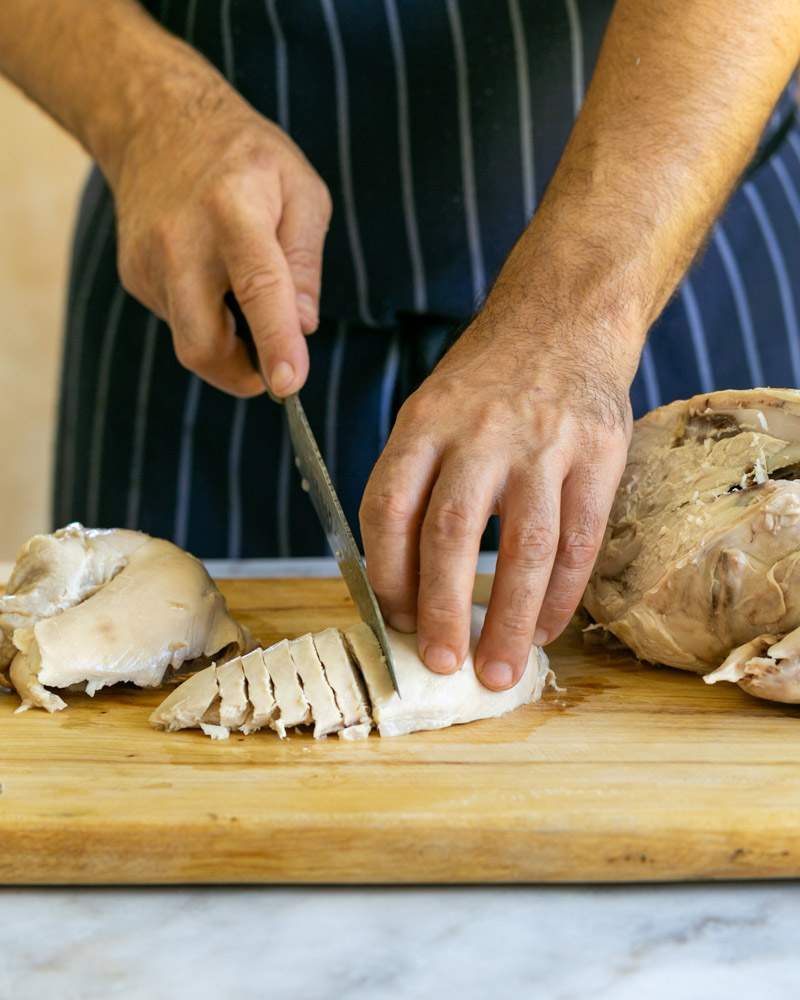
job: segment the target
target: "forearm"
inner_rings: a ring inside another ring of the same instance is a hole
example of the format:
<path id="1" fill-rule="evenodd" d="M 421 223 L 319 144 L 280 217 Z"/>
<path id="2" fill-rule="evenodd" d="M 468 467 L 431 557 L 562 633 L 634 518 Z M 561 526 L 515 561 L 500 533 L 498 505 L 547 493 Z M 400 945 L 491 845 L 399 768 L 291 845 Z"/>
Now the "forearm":
<path id="1" fill-rule="evenodd" d="M 733 4 L 726 0 L 618 0 L 585 103 L 565 152 L 537 214 L 501 274 L 498 291 L 511 285 L 523 300 L 535 296 L 539 306 L 571 317 L 573 327 L 585 317 L 619 335 L 627 333 L 636 349 L 684 273 L 752 155 L 771 109 L 800 55 L 800 7 L 795 0 L 754 0 Z M 535 288 L 524 291 L 531 275 L 536 275 Z"/>
<path id="2" fill-rule="evenodd" d="M 80 141 L 108 175 L 114 175 L 125 147 L 146 117 L 169 105 L 180 108 L 186 115 L 196 114 L 208 92 L 224 81 L 197 52 L 162 28 L 133 0 L 4 0 L 0 5 L 0 70 Z"/>

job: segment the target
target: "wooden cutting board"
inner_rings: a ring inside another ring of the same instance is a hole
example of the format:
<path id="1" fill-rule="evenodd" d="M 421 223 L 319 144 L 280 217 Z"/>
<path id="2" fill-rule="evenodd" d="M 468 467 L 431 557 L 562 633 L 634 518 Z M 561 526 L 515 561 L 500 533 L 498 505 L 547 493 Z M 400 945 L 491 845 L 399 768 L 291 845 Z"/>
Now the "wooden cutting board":
<path id="1" fill-rule="evenodd" d="M 796 876 L 800 870 L 800 710 L 755 701 L 733 686 L 708 687 L 691 674 L 637 666 L 628 656 L 585 646 L 573 631 L 550 651 L 563 691 L 508 717 L 430 733 L 352 743 L 295 735 L 283 742 L 269 732 L 215 743 L 196 731 L 165 735 L 148 727 L 147 715 L 164 693 L 120 688 L 90 698 L 71 694 L 69 709 L 53 716 L 34 711 L 15 716 L 16 697 L 0 695 L 0 880 L 6 883 L 377 882 L 632 881 Z M 223 582 L 231 609 L 263 643 L 356 619 L 341 582 L 328 580 Z"/>

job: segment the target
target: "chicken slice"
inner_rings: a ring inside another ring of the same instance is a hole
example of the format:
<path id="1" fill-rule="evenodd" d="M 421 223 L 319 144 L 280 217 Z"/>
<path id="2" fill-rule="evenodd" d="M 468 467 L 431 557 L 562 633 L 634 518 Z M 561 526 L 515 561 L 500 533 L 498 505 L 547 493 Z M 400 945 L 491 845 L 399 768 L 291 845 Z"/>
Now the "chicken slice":
<path id="1" fill-rule="evenodd" d="M 241 658 L 237 657 L 225 663 L 215 666 L 220 695 L 219 724 L 228 729 L 238 729 L 245 723 L 250 711 L 250 704 L 248 700 L 245 683 L 245 677 Z"/>
<path id="2" fill-rule="evenodd" d="M 272 680 L 275 699 L 279 713 L 271 719 L 270 725 L 281 738 L 285 738 L 287 728 L 305 724 L 311 721 L 310 707 L 299 682 L 295 666 L 289 651 L 289 642 L 286 638 L 263 652 L 263 661 L 267 671 Z"/>
<path id="3" fill-rule="evenodd" d="M 382 737 L 400 735 L 419 730 L 436 729 L 484 718 L 501 716 L 528 702 L 540 699 L 545 685 L 555 683 L 546 654 L 538 646 L 532 649 L 525 672 L 517 685 L 506 691 L 492 692 L 481 685 L 474 672 L 473 655 L 485 614 L 483 608 L 473 608 L 471 626 L 471 651 L 461 669 L 452 675 L 435 674 L 426 668 L 417 653 L 417 636 L 388 630 L 394 656 L 398 682 L 402 698 L 394 691 L 382 653 L 372 630 L 363 622 L 345 629 L 345 637 L 364 676 L 371 701 L 373 718 Z"/>
<path id="4" fill-rule="evenodd" d="M 314 738 L 318 739 L 342 729 L 343 724 L 342 715 L 337 706 L 333 691 L 326 678 L 324 670 L 311 635 L 307 634 L 289 642 L 290 654 L 303 685 L 304 692 L 309 703 L 314 724 Z"/>
<path id="5" fill-rule="evenodd" d="M 167 670 L 180 668 L 185 662 L 213 656 L 230 647 L 242 652 L 250 644 L 247 635 L 228 614 L 224 599 L 200 562 L 167 541 L 148 538 L 129 555 L 126 565 L 107 583 L 82 602 L 28 628 L 16 629 L 13 642 L 27 663 L 14 670 L 35 678 L 39 685 L 62 688 L 85 683 L 89 695 L 106 685 L 129 681 L 140 686 L 159 686 Z M 27 687 L 28 704 L 45 704 L 30 683 Z"/>
<path id="6" fill-rule="evenodd" d="M 273 694 L 272 683 L 263 660 L 263 650 L 257 649 L 242 657 L 241 661 L 247 684 L 248 697 L 251 707 L 251 712 L 249 716 L 241 727 L 241 731 L 247 735 L 264 727 L 269 723 L 276 709 L 276 704 Z"/>
<path id="7" fill-rule="evenodd" d="M 212 665 L 194 674 L 173 690 L 170 694 L 152 713 L 149 718 L 150 723 L 157 728 L 169 731 L 198 727 L 204 718 L 206 712 L 219 696 L 216 667 Z"/>
<path id="8" fill-rule="evenodd" d="M 371 728 L 371 717 L 359 676 L 354 668 L 339 630 L 333 627 L 312 636 L 315 647 L 343 718 L 344 728 L 339 731 L 339 736 L 345 739 L 357 739 L 366 736 Z M 366 733 L 362 730 L 366 725 Z"/>

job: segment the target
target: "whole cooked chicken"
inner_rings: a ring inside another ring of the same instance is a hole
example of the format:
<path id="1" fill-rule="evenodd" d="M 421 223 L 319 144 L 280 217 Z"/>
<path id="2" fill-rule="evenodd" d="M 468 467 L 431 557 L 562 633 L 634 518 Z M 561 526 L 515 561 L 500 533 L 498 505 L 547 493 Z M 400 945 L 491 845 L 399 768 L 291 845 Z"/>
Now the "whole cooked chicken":
<path id="1" fill-rule="evenodd" d="M 290 641 L 284 640 L 267 649 L 254 651 L 223 666 L 214 665 L 194 675 L 174 690 L 149 718 L 154 727 L 170 731 L 198 727 L 214 739 L 226 739 L 233 729 L 247 734 L 268 726 L 284 738 L 289 728 L 311 723 L 316 739 L 334 733 L 347 740 L 367 738 L 374 722 L 381 736 L 394 736 L 503 715 L 540 697 L 546 685 L 556 686 L 546 655 L 538 646 L 532 649 L 524 675 L 515 687 L 498 693 L 483 688 L 475 674 L 471 655 L 455 675 L 437 675 L 428 670 L 417 655 L 416 637 L 388 630 L 401 696 L 395 693 L 379 646 L 370 628 L 361 622 L 342 631 L 331 629 Z M 473 608 L 471 634 L 473 651 L 485 616 L 483 608 Z"/>
<path id="2" fill-rule="evenodd" d="M 65 707 L 65 701 L 51 689 L 80 688 L 91 694 L 107 685 L 126 682 L 148 687 L 158 686 L 167 672 L 194 663 L 201 665 L 207 658 L 246 652 L 250 638 L 228 613 L 225 601 L 201 563 L 172 543 L 133 531 L 88 529 L 73 523 L 53 534 L 34 536 L 21 550 L 0 605 L 0 680 L 14 687 L 21 698 L 21 710 L 36 705 L 53 712 Z"/>
<path id="3" fill-rule="evenodd" d="M 726 679 L 761 697 L 781 701 L 800 701 L 800 633 L 791 635 L 800 625 L 800 396 L 799 390 L 757 389 L 704 394 L 654 410 L 636 423 L 626 468 L 615 501 L 601 552 L 583 600 L 593 619 L 628 645 L 640 659 L 702 673 L 708 683 Z"/>

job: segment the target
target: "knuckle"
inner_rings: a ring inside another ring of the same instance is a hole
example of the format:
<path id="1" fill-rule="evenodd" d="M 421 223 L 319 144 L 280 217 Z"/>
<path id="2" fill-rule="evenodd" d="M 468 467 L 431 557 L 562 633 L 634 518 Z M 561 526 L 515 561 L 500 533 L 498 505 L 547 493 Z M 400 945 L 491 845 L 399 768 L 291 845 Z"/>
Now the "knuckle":
<path id="1" fill-rule="evenodd" d="M 501 612 L 496 618 L 494 623 L 496 630 L 502 633 L 506 638 L 519 639 L 526 641 L 530 641 L 532 634 L 532 628 L 531 623 L 528 617 L 512 613 L 505 612 Z"/>
<path id="2" fill-rule="evenodd" d="M 599 541 L 595 535 L 586 531 L 572 529 L 565 532 L 560 541 L 558 552 L 559 562 L 568 570 L 580 571 L 588 569 L 593 565 L 598 551 Z"/>
<path id="3" fill-rule="evenodd" d="M 412 494 L 389 490 L 368 490 L 363 497 L 359 514 L 362 527 L 369 530 L 392 534 L 403 533 L 415 518 L 415 503 Z"/>
<path id="4" fill-rule="evenodd" d="M 450 596 L 445 593 L 437 592 L 436 597 L 425 600 L 420 609 L 420 615 L 423 620 L 423 626 L 427 628 L 459 620 L 464 614 L 464 603 L 455 595 Z"/>
<path id="5" fill-rule="evenodd" d="M 240 306 L 244 309 L 261 299 L 274 296 L 280 287 L 281 279 L 277 271 L 267 266 L 259 266 L 241 272 L 232 279 L 232 290 Z"/>
<path id="6" fill-rule="evenodd" d="M 432 509 L 426 521 L 427 532 L 435 543 L 463 543 L 471 538 L 475 529 L 474 516 L 467 506 L 454 501 L 450 501 L 439 504 Z"/>
<path id="7" fill-rule="evenodd" d="M 538 570 L 547 566 L 552 560 L 556 551 L 557 539 L 554 530 L 549 526 L 538 524 L 523 524 L 519 525 L 509 525 L 501 533 L 500 546 L 503 556 L 526 569 Z"/>
<path id="8" fill-rule="evenodd" d="M 206 370 L 213 360 L 213 353 L 206 344 L 189 342 L 179 337 L 174 337 L 175 354 L 180 364 L 189 371 L 200 372 Z"/>
<path id="9" fill-rule="evenodd" d="M 303 245 L 293 245 L 284 248 L 284 253 L 289 266 L 295 274 L 299 272 L 305 275 L 312 276 L 317 275 L 320 269 L 321 261 L 321 253 Z"/>
<path id="10" fill-rule="evenodd" d="M 313 184 L 312 197 L 317 206 L 321 217 L 326 223 L 330 221 L 333 211 L 333 201 L 327 184 L 318 176 L 316 176 Z"/>

